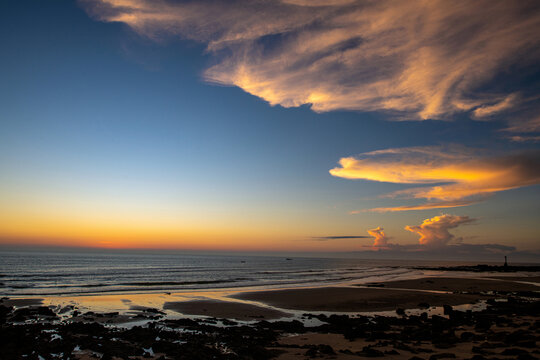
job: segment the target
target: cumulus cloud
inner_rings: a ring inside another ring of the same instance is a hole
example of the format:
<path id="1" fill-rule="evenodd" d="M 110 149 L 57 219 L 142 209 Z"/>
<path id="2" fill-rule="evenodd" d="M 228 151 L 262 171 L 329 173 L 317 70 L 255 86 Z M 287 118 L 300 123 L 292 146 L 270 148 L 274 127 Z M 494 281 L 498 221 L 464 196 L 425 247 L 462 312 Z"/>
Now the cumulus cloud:
<path id="1" fill-rule="evenodd" d="M 399 197 L 427 199 L 427 203 L 418 205 L 370 209 L 377 212 L 417 210 L 464 206 L 480 201 L 497 192 L 540 183 L 540 150 L 504 156 L 486 156 L 477 150 L 461 147 L 413 147 L 409 148 L 390 149 L 370 152 L 351 157 L 342 158 L 339 162 L 340 166 L 330 170 L 330 174 L 336 177 L 403 184 L 421 184 L 433 186 L 416 187 L 394 192 L 384 196 L 394 198 Z"/>
<path id="2" fill-rule="evenodd" d="M 370 235 L 375 238 L 374 239 L 373 247 L 386 247 L 388 244 L 388 238 L 384 232 L 382 227 L 378 227 L 367 231 L 369 235 Z"/>
<path id="3" fill-rule="evenodd" d="M 382 110 L 416 119 L 441 118 L 454 112 L 473 111 L 475 116 L 481 118 L 512 107 L 515 102 L 511 94 L 486 92 L 478 90 L 501 72 L 532 64 L 540 58 L 540 4 L 535 1 L 450 1 L 440 0 L 422 1 L 286 0 L 282 1 L 244 0 L 218 2 L 209 0 L 187 1 L 143 0 L 79 0 L 89 14 L 102 21 L 123 23 L 142 35 L 158 40 L 172 36 L 195 40 L 207 45 L 208 52 L 214 56 L 214 64 L 204 71 L 204 79 L 214 83 L 236 86 L 275 105 L 290 107 L 310 104 L 314 111 L 321 112 L 339 109 L 370 111 Z"/>
<path id="4" fill-rule="evenodd" d="M 465 224 L 475 221 L 467 216 L 459 216 L 445 214 L 424 220 L 422 224 L 417 226 L 406 226 L 404 229 L 420 235 L 419 243 L 423 245 L 434 246 L 438 246 L 438 247 L 447 245 L 450 241 L 454 239 L 454 235 L 450 234 L 448 230 L 459 226 Z"/>

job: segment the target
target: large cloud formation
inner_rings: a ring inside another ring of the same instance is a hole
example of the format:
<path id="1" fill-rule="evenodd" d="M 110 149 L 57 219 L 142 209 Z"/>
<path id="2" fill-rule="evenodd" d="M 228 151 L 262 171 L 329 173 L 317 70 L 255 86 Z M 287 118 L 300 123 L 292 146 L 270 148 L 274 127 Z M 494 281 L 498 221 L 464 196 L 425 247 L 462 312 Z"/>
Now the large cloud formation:
<path id="1" fill-rule="evenodd" d="M 448 230 L 459 226 L 460 225 L 470 223 L 476 220 L 465 216 L 458 216 L 445 214 L 424 220 L 422 224 L 417 226 L 406 226 L 405 230 L 416 233 L 420 235 L 419 244 L 438 247 L 447 245 L 450 241 L 454 239 L 454 235 L 450 234 Z"/>
<path id="2" fill-rule="evenodd" d="M 340 159 L 340 166 L 330 170 L 330 174 L 337 177 L 403 184 L 417 184 L 434 185 L 405 189 L 385 196 L 390 197 L 404 197 L 430 200 L 423 204 L 384 208 L 370 209 L 374 211 L 395 211 L 418 210 L 464 206 L 477 202 L 497 192 L 540 183 L 540 151 L 536 151 L 504 156 L 484 156 L 477 150 L 457 146 L 455 147 L 417 147 L 380 150 Z"/>
<path id="3" fill-rule="evenodd" d="M 375 238 L 374 239 L 373 247 L 386 247 L 388 244 L 388 238 L 384 232 L 382 227 L 378 226 L 380 227 L 374 228 L 376 229 L 367 230 L 368 234 Z"/>
<path id="4" fill-rule="evenodd" d="M 513 91 L 493 93 L 481 88 L 498 74 L 533 64 L 540 58 L 540 3 L 536 1 L 463 1 L 427 0 L 405 1 L 377 0 L 356 1 L 352 0 L 274 0 L 243 0 L 218 2 L 211 0 L 184 1 L 152 0 L 80 0 L 87 12 L 101 21 L 124 23 L 140 34 L 158 40 L 165 37 L 176 36 L 205 43 L 216 62 L 203 73 L 208 82 L 236 86 L 275 105 L 290 107 L 311 104 L 313 110 L 319 112 L 341 109 L 368 111 L 383 110 L 408 118 L 437 119 L 455 112 L 470 111 L 473 117 L 481 119 L 509 109 L 516 105 L 518 97 Z"/>

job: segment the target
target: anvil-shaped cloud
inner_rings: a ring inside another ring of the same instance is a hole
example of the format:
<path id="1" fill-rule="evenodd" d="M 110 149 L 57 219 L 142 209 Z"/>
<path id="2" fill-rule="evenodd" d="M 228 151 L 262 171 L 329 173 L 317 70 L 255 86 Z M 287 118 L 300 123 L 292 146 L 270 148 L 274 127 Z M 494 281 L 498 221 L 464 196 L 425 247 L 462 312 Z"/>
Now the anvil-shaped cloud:
<path id="1" fill-rule="evenodd" d="M 518 69 L 520 65 L 529 66 L 540 58 L 540 6 L 538 1 L 502 1 L 480 0 L 474 1 L 418 0 L 414 1 L 294 0 L 173 1 L 169 0 L 80 0 L 87 12 L 100 21 L 124 23 L 140 34 L 156 40 L 173 36 L 198 41 L 207 45 L 207 51 L 215 57 L 214 65 L 205 70 L 204 77 L 209 82 L 236 86 L 275 105 L 289 107 L 311 104 L 313 110 L 319 112 L 341 109 L 368 111 L 388 111 L 407 118 L 434 119 L 456 112 L 471 111 L 474 118 L 485 118 L 516 106 L 515 89 L 496 93 L 479 89 L 500 73 Z"/>
<path id="2" fill-rule="evenodd" d="M 459 226 L 460 225 L 470 223 L 476 220 L 465 216 L 458 216 L 445 214 L 424 220 L 422 224 L 417 226 L 406 226 L 405 229 L 420 235 L 419 243 L 423 245 L 434 246 L 446 246 L 454 237 L 454 235 L 450 234 L 448 230 Z"/>
<path id="3" fill-rule="evenodd" d="M 400 196 L 426 199 L 431 201 L 420 205 L 370 209 L 374 211 L 400 211 L 455 207 L 468 205 L 497 192 L 540 183 L 540 151 L 503 156 L 492 156 L 478 155 L 478 151 L 461 147 L 413 147 L 375 151 L 340 159 L 340 166 L 329 171 L 334 176 L 349 179 L 361 179 L 373 181 L 406 184 L 437 184 L 433 186 L 417 187 L 396 192 L 385 196 L 392 197 Z"/>

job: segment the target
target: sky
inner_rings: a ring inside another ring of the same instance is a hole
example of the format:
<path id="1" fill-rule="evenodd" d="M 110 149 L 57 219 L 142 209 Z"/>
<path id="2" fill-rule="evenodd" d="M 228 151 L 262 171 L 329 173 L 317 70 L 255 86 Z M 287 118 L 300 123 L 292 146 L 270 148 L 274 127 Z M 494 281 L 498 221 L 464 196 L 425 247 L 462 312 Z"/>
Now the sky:
<path id="1" fill-rule="evenodd" d="M 540 255 L 540 4 L 535 1 L 407 1 L 300 0 L 248 1 L 104 0 L 58 1 L 19 0 L 0 3 L 0 244 L 8 245 L 217 250 L 393 253 L 406 257 L 419 252 Z"/>

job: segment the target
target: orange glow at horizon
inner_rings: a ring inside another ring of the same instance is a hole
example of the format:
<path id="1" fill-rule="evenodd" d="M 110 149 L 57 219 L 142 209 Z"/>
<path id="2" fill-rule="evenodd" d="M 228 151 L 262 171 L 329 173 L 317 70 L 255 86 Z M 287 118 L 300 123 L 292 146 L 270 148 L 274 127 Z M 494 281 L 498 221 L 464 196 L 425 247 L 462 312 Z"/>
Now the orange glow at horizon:
<path id="1" fill-rule="evenodd" d="M 212 218 L 200 218 L 196 213 L 182 219 L 180 215 L 172 215 L 168 217 L 151 216 L 151 211 L 146 214 L 128 213 L 117 214 L 92 212 L 82 215 L 70 213 L 65 209 L 47 210 L 44 204 L 41 211 L 29 211 L 38 209 L 37 205 L 31 209 L 20 209 L 8 211 L 0 206 L 0 245 L 21 245 L 129 249 L 168 249 L 191 250 L 247 251 L 347 251 L 356 248 L 356 244 L 349 241 L 341 241 L 323 242 L 310 240 L 308 235 L 328 227 L 309 224 L 309 220 L 286 221 L 282 218 L 268 219 L 262 218 L 241 219 L 232 215 Z"/>

